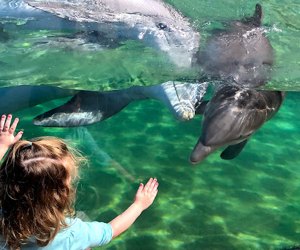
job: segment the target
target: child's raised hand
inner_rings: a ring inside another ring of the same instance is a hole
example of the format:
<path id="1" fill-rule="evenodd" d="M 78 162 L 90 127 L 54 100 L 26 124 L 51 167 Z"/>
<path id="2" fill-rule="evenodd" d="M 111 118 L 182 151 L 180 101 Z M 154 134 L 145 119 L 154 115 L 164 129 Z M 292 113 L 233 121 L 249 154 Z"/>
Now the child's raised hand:
<path id="1" fill-rule="evenodd" d="M 134 203 L 140 206 L 141 206 L 142 210 L 144 210 L 148 208 L 153 202 L 158 192 L 158 188 L 157 190 L 159 184 L 156 178 L 150 178 L 145 186 L 142 182 L 140 185 L 138 189 L 136 194 Z"/>
<path id="2" fill-rule="evenodd" d="M 113 233 L 113 238 L 115 238 L 116 237 L 129 228 L 145 209 L 147 209 L 153 202 L 158 192 L 158 187 L 159 183 L 158 183 L 156 178 L 150 178 L 147 183 L 146 185 L 145 185 L 141 183 L 136 193 L 134 202 L 121 214 L 119 215 L 111 221 L 108 223 L 111 225 Z"/>
<path id="3" fill-rule="evenodd" d="M 22 137 L 23 133 L 23 131 L 19 131 L 15 136 L 14 134 L 15 130 L 19 121 L 18 117 L 17 119 L 16 117 L 11 125 L 12 115 L 10 114 L 7 116 L 3 114 L 1 117 L 0 124 L 0 146 L 5 147 L 9 147 L 16 142 Z"/>

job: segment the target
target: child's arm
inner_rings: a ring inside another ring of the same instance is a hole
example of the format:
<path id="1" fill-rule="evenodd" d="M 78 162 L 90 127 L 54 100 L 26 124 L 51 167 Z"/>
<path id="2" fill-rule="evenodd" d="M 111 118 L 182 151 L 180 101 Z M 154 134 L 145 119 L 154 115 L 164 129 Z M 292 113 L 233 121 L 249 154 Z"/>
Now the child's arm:
<path id="1" fill-rule="evenodd" d="M 158 192 L 158 187 L 159 183 L 158 183 L 156 178 L 150 178 L 146 185 L 145 186 L 141 183 L 138 189 L 135 197 L 135 201 L 121 214 L 111 221 L 109 223 L 112 227 L 113 234 L 113 238 L 117 237 L 119 235 L 125 231 L 132 225 L 142 212 L 150 206 L 153 202 Z"/>
<path id="2" fill-rule="evenodd" d="M 22 137 L 23 131 L 19 131 L 14 137 L 14 134 L 15 130 L 19 121 L 18 117 L 17 119 L 16 117 L 11 126 L 12 115 L 10 113 L 8 116 L 4 115 L 1 116 L 0 125 L 0 159 L 1 161 L 3 157 L 10 146 L 16 142 Z"/>

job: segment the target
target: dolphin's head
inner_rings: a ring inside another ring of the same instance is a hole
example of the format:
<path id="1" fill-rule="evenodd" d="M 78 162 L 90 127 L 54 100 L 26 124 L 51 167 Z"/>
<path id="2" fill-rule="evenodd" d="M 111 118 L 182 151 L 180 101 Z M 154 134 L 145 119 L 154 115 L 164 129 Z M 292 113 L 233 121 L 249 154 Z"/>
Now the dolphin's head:
<path id="1" fill-rule="evenodd" d="M 260 92 L 253 89 L 246 89 L 238 86 L 226 85 L 218 90 L 208 104 L 205 110 L 204 115 L 201 135 L 192 152 L 190 159 L 191 163 L 198 163 L 204 159 L 205 157 L 218 148 L 229 145 L 233 145 L 244 141 L 250 137 L 255 131 L 261 127 L 268 117 L 268 109 L 265 97 L 260 94 Z"/>
<path id="2" fill-rule="evenodd" d="M 187 68 L 191 67 L 195 56 L 199 48 L 200 34 L 196 31 L 188 20 L 180 15 L 180 14 L 176 12 L 171 15 L 154 17 L 144 17 L 144 19 L 148 19 L 145 26 L 141 27 L 141 31 L 140 36 L 145 42 L 145 43 L 166 53 L 172 62 L 176 65 L 182 68 Z"/>
<path id="3" fill-rule="evenodd" d="M 109 37 L 140 40 L 151 47 L 156 48 L 166 53 L 174 64 L 180 67 L 190 67 L 195 54 L 199 47 L 199 42 L 200 36 L 189 20 L 179 13 L 176 9 L 160 0 L 143 0 L 137 1 L 125 0 L 119 1 L 103 0 L 97 1 L 69 0 L 54 0 L 47 2 L 35 0 L 24 0 L 29 4 L 34 7 L 73 21 L 82 23 L 80 24 L 86 28 L 91 27 L 95 29 L 100 26 L 102 32 L 106 32 Z M 102 25 L 107 23 L 106 27 Z"/>

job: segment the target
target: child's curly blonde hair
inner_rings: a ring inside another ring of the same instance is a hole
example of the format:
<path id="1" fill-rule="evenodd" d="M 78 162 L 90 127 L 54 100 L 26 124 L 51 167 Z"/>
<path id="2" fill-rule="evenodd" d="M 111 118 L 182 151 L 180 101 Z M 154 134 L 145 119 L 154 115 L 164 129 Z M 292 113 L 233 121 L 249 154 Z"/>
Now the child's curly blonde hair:
<path id="1" fill-rule="evenodd" d="M 61 139 L 54 137 L 41 137 L 30 140 L 32 141 L 21 140 L 15 143 L 8 152 L 0 167 L 0 208 L 1 232 L 9 247 L 13 249 L 17 249 L 31 237 L 35 238 L 38 246 L 46 246 L 62 228 L 66 227 L 65 216 L 72 216 L 75 198 L 75 188 L 72 182 L 78 178 L 78 168 L 80 163 L 83 158 L 77 151 L 70 147 Z"/>

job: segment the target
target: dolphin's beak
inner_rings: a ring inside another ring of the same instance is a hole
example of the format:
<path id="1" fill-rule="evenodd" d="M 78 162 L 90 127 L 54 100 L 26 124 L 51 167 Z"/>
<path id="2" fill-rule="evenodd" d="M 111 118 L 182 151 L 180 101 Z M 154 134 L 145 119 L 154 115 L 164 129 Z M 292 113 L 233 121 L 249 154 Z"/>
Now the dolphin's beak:
<path id="1" fill-rule="evenodd" d="M 201 138 L 200 138 L 194 148 L 190 156 L 190 160 L 189 158 L 191 164 L 195 164 L 199 163 L 205 159 L 209 154 L 216 150 L 216 147 L 202 145 L 204 144 L 201 142 Z"/>

